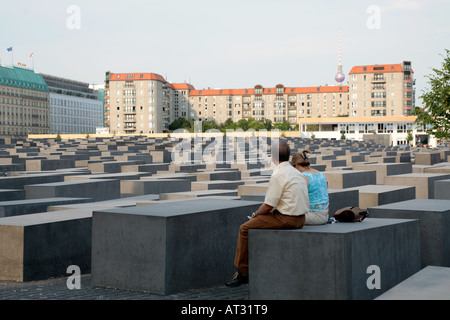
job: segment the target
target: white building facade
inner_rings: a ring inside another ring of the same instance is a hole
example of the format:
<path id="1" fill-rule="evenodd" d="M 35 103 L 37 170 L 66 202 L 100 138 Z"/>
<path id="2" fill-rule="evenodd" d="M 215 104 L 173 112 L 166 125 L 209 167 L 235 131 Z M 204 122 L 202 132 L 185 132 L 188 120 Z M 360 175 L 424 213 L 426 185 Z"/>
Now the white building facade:
<path id="1" fill-rule="evenodd" d="M 58 134 L 56 133 L 64 134 L 95 133 L 97 127 L 103 127 L 103 101 L 77 97 L 69 96 L 62 94 L 50 93 L 50 134 Z"/>
<path id="2" fill-rule="evenodd" d="M 104 122 L 103 117 L 104 112 L 103 101 L 99 95 L 98 90 L 94 90 L 88 83 L 42 74 L 43 77 L 49 88 L 49 108 L 50 134 L 68 134 L 95 133 L 97 127 L 102 127 Z"/>
<path id="3" fill-rule="evenodd" d="M 416 116 L 388 116 L 380 117 L 377 116 L 373 117 L 346 117 L 324 118 L 309 118 L 299 119 L 299 129 L 302 137 L 308 138 L 312 138 L 334 139 L 338 140 L 344 137 L 348 140 L 357 140 L 362 141 L 364 135 L 371 134 L 389 134 L 391 138 L 390 145 L 394 146 L 410 144 L 410 145 L 427 144 L 431 146 L 437 146 L 437 141 L 435 137 L 426 133 L 424 125 L 415 124 Z M 410 131 L 412 139 L 408 144 L 407 138 Z"/>

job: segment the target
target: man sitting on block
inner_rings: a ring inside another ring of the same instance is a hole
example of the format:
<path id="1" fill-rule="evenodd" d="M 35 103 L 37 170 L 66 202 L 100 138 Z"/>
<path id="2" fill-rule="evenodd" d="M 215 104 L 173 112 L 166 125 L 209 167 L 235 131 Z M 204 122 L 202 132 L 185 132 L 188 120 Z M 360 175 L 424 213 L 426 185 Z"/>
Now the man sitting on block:
<path id="1" fill-rule="evenodd" d="M 305 223 L 305 215 L 308 211 L 310 205 L 308 195 L 307 183 L 305 177 L 289 163 L 290 153 L 289 145 L 285 141 L 281 141 L 272 145 L 271 152 L 273 162 L 276 166 L 270 179 L 264 202 L 257 211 L 253 213 L 251 219 L 240 226 L 234 264 L 238 268 L 232 279 L 225 283 L 228 287 L 236 287 L 242 284 L 248 283 L 248 229 L 298 229 L 303 227 Z"/>

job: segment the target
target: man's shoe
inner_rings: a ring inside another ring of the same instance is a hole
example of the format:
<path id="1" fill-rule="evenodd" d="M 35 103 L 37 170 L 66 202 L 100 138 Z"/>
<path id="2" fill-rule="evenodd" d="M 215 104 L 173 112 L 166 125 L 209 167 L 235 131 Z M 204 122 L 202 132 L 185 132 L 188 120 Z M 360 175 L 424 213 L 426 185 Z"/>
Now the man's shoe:
<path id="1" fill-rule="evenodd" d="M 233 278 L 224 284 L 229 287 L 235 287 L 239 286 L 243 284 L 247 284 L 248 282 L 248 275 L 246 274 L 242 274 L 238 272 L 236 272 L 233 276 Z"/>

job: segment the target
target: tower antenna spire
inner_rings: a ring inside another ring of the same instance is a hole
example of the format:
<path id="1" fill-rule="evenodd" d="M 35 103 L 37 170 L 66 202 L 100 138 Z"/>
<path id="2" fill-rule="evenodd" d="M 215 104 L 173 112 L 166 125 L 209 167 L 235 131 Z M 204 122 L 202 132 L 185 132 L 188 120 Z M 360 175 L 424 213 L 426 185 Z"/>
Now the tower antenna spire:
<path id="1" fill-rule="evenodd" d="M 335 76 L 335 80 L 337 81 L 339 85 L 345 80 L 345 76 L 342 70 L 341 55 L 341 30 L 339 30 L 339 56 L 337 68 L 337 72 Z"/>
<path id="2" fill-rule="evenodd" d="M 341 30 L 339 30 L 339 65 L 341 65 Z"/>

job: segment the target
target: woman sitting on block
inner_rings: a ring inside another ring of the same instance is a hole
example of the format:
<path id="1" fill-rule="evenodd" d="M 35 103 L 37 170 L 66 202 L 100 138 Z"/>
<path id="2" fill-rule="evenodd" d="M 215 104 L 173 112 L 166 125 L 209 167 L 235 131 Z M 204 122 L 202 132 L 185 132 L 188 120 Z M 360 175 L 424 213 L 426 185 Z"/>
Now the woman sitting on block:
<path id="1" fill-rule="evenodd" d="M 305 225 L 317 225 L 326 224 L 329 219 L 329 199 L 327 187 L 327 182 L 325 176 L 320 172 L 310 167 L 310 161 L 306 153 L 312 153 L 308 150 L 304 150 L 300 153 L 296 153 L 292 158 L 291 164 L 304 175 L 307 180 L 310 205 L 309 211 L 305 216 L 306 220 Z"/>

